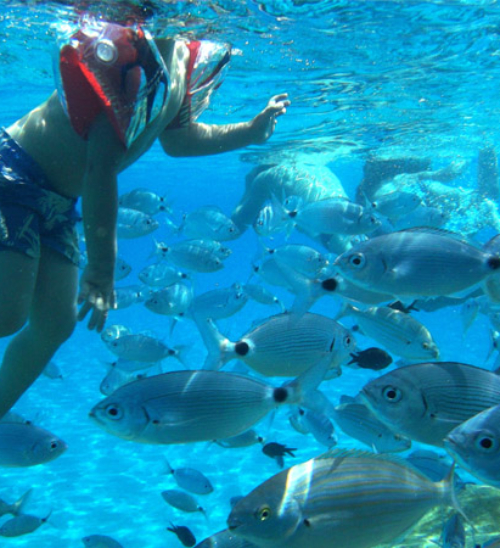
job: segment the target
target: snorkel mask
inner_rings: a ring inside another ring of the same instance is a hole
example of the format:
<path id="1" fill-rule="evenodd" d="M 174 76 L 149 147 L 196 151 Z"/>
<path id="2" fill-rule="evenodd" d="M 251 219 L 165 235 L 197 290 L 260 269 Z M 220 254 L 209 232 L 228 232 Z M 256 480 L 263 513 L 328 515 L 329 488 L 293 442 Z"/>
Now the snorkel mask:
<path id="1" fill-rule="evenodd" d="M 91 125 L 98 113 L 105 112 L 123 144 L 128 147 L 144 129 L 159 113 L 168 100 L 169 88 L 169 77 L 167 68 L 150 34 L 137 26 L 124 26 L 83 17 L 78 25 L 58 26 L 59 34 L 57 56 L 54 67 L 59 97 L 75 131 L 86 139 Z"/>

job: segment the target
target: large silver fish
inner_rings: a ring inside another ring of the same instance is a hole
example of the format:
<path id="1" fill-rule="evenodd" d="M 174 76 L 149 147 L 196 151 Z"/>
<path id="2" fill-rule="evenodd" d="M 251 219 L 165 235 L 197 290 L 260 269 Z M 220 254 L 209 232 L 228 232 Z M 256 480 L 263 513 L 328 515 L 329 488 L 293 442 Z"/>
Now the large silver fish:
<path id="1" fill-rule="evenodd" d="M 354 317 L 363 334 L 375 340 L 387 350 L 405 359 L 414 361 L 435 360 L 439 358 L 439 350 L 429 331 L 425 326 L 412 316 L 386 306 L 372 307 L 362 310 L 346 303 L 338 317 L 349 315 Z"/>
<path id="2" fill-rule="evenodd" d="M 483 410 L 500 403 L 500 377 L 492 372 L 470 365 L 452 362 L 431 362 L 409 365 L 387 373 L 367 384 L 362 390 L 361 394 L 373 413 L 395 432 L 403 434 L 416 441 L 442 447 L 444 439 L 452 429 Z"/>
<path id="3" fill-rule="evenodd" d="M 47 463 L 59 457 L 66 451 L 67 447 L 66 443 L 55 435 L 48 431 L 36 425 L 17 422 L 0 422 L 0 466 L 7 467 L 27 467 Z"/>
<path id="4" fill-rule="evenodd" d="M 405 532 L 430 510 L 439 505 L 453 505 L 454 496 L 450 476 L 443 482 L 435 483 L 403 461 L 367 452 L 336 450 L 283 471 L 264 482 L 235 505 L 227 520 L 230 531 L 260 547 L 287 548 L 330 548 L 335 547 L 370 548 L 381 543 L 390 543 Z"/>
<path id="5" fill-rule="evenodd" d="M 232 359 L 239 359 L 256 371 L 267 376 L 281 376 L 294 377 L 325 358 L 329 360 L 330 368 L 338 370 L 343 363 L 347 361 L 357 344 L 351 332 L 333 319 L 317 314 L 307 313 L 299 318 L 292 317 L 288 314 L 279 314 L 268 318 L 246 333 L 236 342 L 231 342 L 219 333 L 213 324 L 208 323 L 200 331 L 206 343 L 209 352 L 204 368 L 218 368 Z"/>
<path id="6" fill-rule="evenodd" d="M 500 404 L 479 413 L 453 429 L 444 440 L 444 444 L 447 451 L 457 462 L 461 466 L 483 482 L 496 487 L 500 487 Z"/>
<path id="7" fill-rule="evenodd" d="M 325 375 L 327 364 L 321 363 L 292 382 L 280 387 L 275 387 L 255 379 L 226 372 L 201 370 L 187 371 L 174 371 L 138 380 L 121 387 L 91 409 L 90 416 L 97 424 L 108 432 L 121 438 L 137 442 L 156 444 L 167 444 L 209 441 L 234 436 L 250 428 L 274 409 L 284 404 L 297 404 L 318 386 Z"/>
<path id="8" fill-rule="evenodd" d="M 476 247 L 447 233 L 424 229 L 416 229 L 396 232 L 375 237 L 360 243 L 337 258 L 334 264 L 346 278 L 363 287 L 400 297 L 436 296 L 449 295 L 460 292 L 481 282 L 490 276 L 500 271 L 500 256 Z"/>

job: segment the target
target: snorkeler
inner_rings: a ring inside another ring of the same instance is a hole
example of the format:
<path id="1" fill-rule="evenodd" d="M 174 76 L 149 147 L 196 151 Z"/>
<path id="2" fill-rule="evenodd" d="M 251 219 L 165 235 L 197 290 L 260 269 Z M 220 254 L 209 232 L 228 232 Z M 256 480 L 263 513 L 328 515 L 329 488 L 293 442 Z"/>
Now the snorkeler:
<path id="1" fill-rule="evenodd" d="M 272 97 L 265 108 L 248 122 L 215 126 L 195 122 L 208 105 L 212 93 L 220 84 L 230 57 L 227 46 L 207 41 L 189 41 L 182 39 L 154 39 L 139 26 L 123 26 L 83 17 L 79 24 L 63 28 L 56 63 L 59 88 L 46 101 L 0 133 L 0 336 L 16 335 L 7 346 L 0 371 L 0 418 L 5 414 L 36 379 L 62 343 L 70 337 L 77 321 L 90 313 L 89 329 L 102 330 L 109 310 L 113 305 L 113 280 L 116 252 L 116 223 L 118 202 L 117 175 L 143 155 L 158 137 L 165 152 L 172 156 L 196 156 L 220 153 L 266 141 L 273 133 L 277 117 L 284 114 L 289 103 L 286 93 Z M 88 262 L 81 276 L 78 299 L 78 239 L 75 227 L 78 217 L 74 206 L 80 196 Z M 77 314 L 77 300 L 82 306 Z"/>

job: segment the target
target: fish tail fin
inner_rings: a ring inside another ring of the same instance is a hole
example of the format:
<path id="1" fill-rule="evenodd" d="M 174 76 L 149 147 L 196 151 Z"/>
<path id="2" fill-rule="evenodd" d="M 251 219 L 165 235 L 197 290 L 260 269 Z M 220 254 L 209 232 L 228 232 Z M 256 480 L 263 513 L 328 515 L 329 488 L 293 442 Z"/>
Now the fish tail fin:
<path id="1" fill-rule="evenodd" d="M 474 527 L 472 522 L 469 518 L 464 512 L 458 500 L 456 495 L 455 484 L 455 467 L 457 463 L 453 462 L 447 475 L 440 483 L 449 497 L 448 502 L 449 505 L 452 506 L 455 511 L 462 516 L 462 517 L 470 526 L 474 531 Z"/>
<path id="2" fill-rule="evenodd" d="M 326 356 L 301 374 L 295 379 L 284 384 L 283 387 L 290 391 L 290 400 L 287 399 L 287 403 L 292 404 L 302 404 L 302 402 L 308 403 L 312 401 L 311 394 L 315 393 L 317 388 L 324 379 L 327 372 L 330 366 L 331 359 L 331 355 L 327 354 Z"/>
<path id="3" fill-rule="evenodd" d="M 177 225 L 167 216 L 165 216 L 164 220 L 166 227 L 167 225 L 174 235 L 180 235 L 182 231 L 182 222 L 181 225 Z"/>
<path id="4" fill-rule="evenodd" d="M 179 361 L 186 369 L 190 369 L 189 368 L 187 361 L 187 356 L 190 350 L 190 346 L 188 345 L 177 345 L 173 347 L 174 352 L 173 357 Z"/>
<path id="5" fill-rule="evenodd" d="M 174 469 L 171 466 L 169 462 L 165 457 L 164 460 L 164 467 L 162 471 L 162 474 L 172 474 L 174 473 Z"/>
<path id="6" fill-rule="evenodd" d="M 334 319 L 337 321 L 351 314 L 354 308 L 351 304 L 346 301 L 343 301 L 339 310 L 335 316 Z"/>
<path id="7" fill-rule="evenodd" d="M 204 364 L 203 369 L 218 370 L 226 363 L 235 357 L 234 344 L 222 335 L 213 321 L 208 318 L 194 319 L 205 345 L 208 353 Z"/>
<path id="8" fill-rule="evenodd" d="M 12 515 L 16 516 L 23 513 L 25 506 L 30 502 L 33 489 L 31 488 L 23 494 L 18 500 L 11 505 L 9 511 Z"/>

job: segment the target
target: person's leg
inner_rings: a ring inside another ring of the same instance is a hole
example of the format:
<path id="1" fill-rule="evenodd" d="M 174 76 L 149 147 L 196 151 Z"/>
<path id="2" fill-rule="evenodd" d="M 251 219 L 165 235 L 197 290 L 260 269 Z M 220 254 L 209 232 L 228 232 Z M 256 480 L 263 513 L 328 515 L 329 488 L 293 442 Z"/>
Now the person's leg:
<path id="1" fill-rule="evenodd" d="M 78 281 L 78 268 L 60 254 L 46 247 L 42 247 L 37 279 L 29 315 L 29 321 L 25 328 L 13 338 L 6 350 L 0 372 L 0 417 L 6 413 L 39 376 L 58 348 L 72 334 L 76 321 L 76 301 Z"/>
<path id="2" fill-rule="evenodd" d="M 36 282 L 38 267 L 38 260 L 30 257 L 23 253 L 6 248 L 0 248 L 0 337 L 12 335 L 22 328 L 26 322 L 31 306 Z"/>

